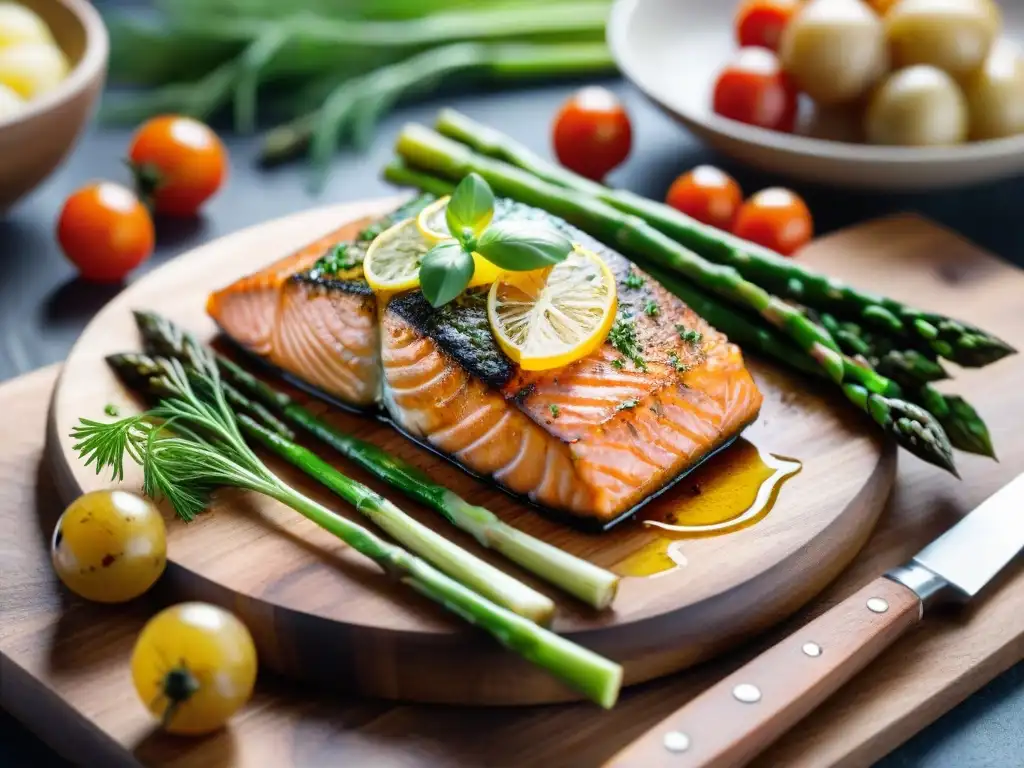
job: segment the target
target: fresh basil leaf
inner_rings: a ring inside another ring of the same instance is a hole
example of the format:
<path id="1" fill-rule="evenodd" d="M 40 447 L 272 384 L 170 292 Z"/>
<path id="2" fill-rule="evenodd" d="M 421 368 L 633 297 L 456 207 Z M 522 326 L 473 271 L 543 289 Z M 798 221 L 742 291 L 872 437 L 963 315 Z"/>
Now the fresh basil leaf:
<path id="1" fill-rule="evenodd" d="M 431 248 L 424 256 L 421 262 L 419 275 L 422 292 L 432 306 L 439 307 L 451 301 L 462 293 L 468 285 L 474 272 L 474 262 L 471 254 L 455 241 L 446 241 Z"/>
<path id="2" fill-rule="evenodd" d="M 503 269 L 511 271 L 525 271 L 550 266 L 564 260 L 572 250 L 572 242 L 556 230 L 539 222 L 517 221 L 500 221 L 494 223 L 486 229 L 477 242 L 476 251 L 489 261 Z"/>
<path id="3" fill-rule="evenodd" d="M 458 184 L 453 192 L 446 208 L 446 220 L 452 236 L 464 243 L 468 239 L 479 235 L 488 225 L 493 217 L 494 205 L 494 196 L 490 187 L 482 177 L 475 173 L 470 173 Z"/>

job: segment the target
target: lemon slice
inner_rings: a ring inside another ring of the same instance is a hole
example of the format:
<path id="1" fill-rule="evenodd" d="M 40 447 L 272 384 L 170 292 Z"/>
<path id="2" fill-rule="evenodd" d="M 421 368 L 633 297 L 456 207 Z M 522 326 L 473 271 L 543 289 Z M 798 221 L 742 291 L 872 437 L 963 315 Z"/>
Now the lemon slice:
<path id="1" fill-rule="evenodd" d="M 614 321 L 617 305 L 616 282 L 605 262 L 596 253 L 577 247 L 565 260 L 549 268 L 527 272 L 503 272 L 492 285 L 488 297 L 488 318 L 492 332 L 504 352 L 524 370 L 545 370 L 564 366 L 588 355 L 603 343 Z"/>
<path id="2" fill-rule="evenodd" d="M 420 234 L 415 219 L 411 218 L 402 221 L 383 231 L 370 244 L 363 262 L 364 276 L 372 290 L 379 293 L 390 293 L 411 290 L 419 287 L 419 269 L 422 258 L 433 245 Z"/>
<path id="3" fill-rule="evenodd" d="M 434 244 L 452 238 L 446 219 L 446 209 L 450 196 L 445 196 L 432 203 L 420 211 L 417 217 L 416 222 L 419 231 L 424 238 Z"/>
<path id="4" fill-rule="evenodd" d="M 412 290 L 419 287 L 419 267 L 424 256 L 438 241 L 432 241 L 423 236 L 416 217 L 399 222 L 383 232 L 374 239 L 368 249 L 363 263 L 364 275 L 371 289 L 378 293 L 392 293 Z M 474 274 L 468 286 L 473 287 L 492 284 L 501 272 L 500 268 L 474 252 Z"/>

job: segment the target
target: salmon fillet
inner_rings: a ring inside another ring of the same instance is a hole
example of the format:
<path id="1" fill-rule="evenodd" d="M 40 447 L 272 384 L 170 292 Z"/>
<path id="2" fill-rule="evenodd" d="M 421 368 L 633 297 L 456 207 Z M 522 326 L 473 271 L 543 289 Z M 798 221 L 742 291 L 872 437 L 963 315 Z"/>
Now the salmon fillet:
<path id="1" fill-rule="evenodd" d="M 575 242 L 601 255 L 617 279 L 619 303 L 615 325 L 604 344 L 589 356 L 558 370 L 531 372 L 521 370 L 497 347 L 486 317 L 486 289 L 470 292 L 444 307 L 434 309 L 418 291 L 394 297 L 379 309 L 361 279 L 331 286 L 312 269 L 277 277 L 289 269 L 280 262 L 264 272 L 272 274 L 251 287 L 243 281 L 211 297 L 211 313 L 233 339 L 256 338 L 258 332 L 235 327 L 246 321 L 242 312 L 224 313 L 222 294 L 274 292 L 264 305 L 263 355 L 285 370 L 346 402 L 366 401 L 381 385 L 383 406 L 397 426 L 474 473 L 486 477 L 540 505 L 605 524 L 615 520 L 736 437 L 757 416 L 762 398 L 737 348 L 680 301 L 622 257 L 590 237 L 539 210 L 499 200 L 495 217 L 540 218 L 563 230 Z"/>
<path id="2" fill-rule="evenodd" d="M 441 309 L 433 309 L 419 292 L 393 298 L 382 313 L 381 356 L 384 373 L 384 404 L 394 420 L 402 428 L 481 476 L 485 476 L 541 505 L 608 524 L 733 439 L 758 413 L 762 399 L 737 347 L 629 261 L 585 235 L 552 218 L 576 242 L 600 254 L 618 280 L 619 307 L 616 324 L 605 343 L 589 356 L 556 371 L 523 372 L 499 350 L 488 328 L 485 291 L 468 294 Z M 505 215 L 527 216 L 514 205 Z"/>
<path id="3" fill-rule="evenodd" d="M 206 310 L 228 337 L 278 368 L 292 374 L 329 395 L 357 408 L 373 407 L 380 395 L 379 334 L 375 298 L 362 276 L 361 262 L 370 241 L 384 228 L 417 212 L 433 198 L 421 196 L 382 219 L 366 218 L 351 222 L 254 274 L 210 295 Z"/>

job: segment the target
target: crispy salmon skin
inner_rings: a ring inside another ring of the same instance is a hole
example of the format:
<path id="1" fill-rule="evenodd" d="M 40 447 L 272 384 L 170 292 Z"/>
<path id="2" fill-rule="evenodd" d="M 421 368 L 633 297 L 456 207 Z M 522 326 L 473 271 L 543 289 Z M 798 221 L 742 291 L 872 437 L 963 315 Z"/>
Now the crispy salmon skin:
<path id="1" fill-rule="evenodd" d="M 624 257 L 543 211 L 501 199 L 495 217 L 542 219 L 565 232 L 573 241 L 600 254 L 616 277 L 619 301 L 615 324 L 605 342 L 589 356 L 557 370 L 530 372 L 519 369 L 496 345 L 486 317 L 486 288 L 470 291 L 444 307 L 434 309 L 418 291 L 383 299 L 379 305 L 355 269 L 343 278 L 327 277 L 296 254 L 294 265 L 279 263 L 210 297 L 211 313 L 228 335 L 297 377 L 349 403 L 365 405 L 381 394 L 383 407 L 398 427 L 471 471 L 543 506 L 604 524 L 613 521 L 736 437 L 758 414 L 762 399 L 737 347 Z M 336 241 L 353 233 L 338 231 Z M 224 310 L 233 301 L 238 311 Z"/>

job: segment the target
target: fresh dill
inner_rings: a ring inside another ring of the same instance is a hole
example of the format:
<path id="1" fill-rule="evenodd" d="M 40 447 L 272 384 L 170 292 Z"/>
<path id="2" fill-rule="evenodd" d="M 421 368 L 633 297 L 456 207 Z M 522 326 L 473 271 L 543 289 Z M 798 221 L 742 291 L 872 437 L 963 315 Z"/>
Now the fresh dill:
<path id="1" fill-rule="evenodd" d="M 343 242 L 330 247 L 326 253 L 315 263 L 311 271 L 315 275 L 328 277 L 337 275 L 342 272 L 348 271 L 361 264 L 365 251 L 351 243 Z"/>
<path id="2" fill-rule="evenodd" d="M 553 418 L 557 419 L 559 415 L 560 411 L 559 406 L 555 404 L 551 404 L 549 407 L 550 412 Z"/>
<path id="3" fill-rule="evenodd" d="M 634 408 L 639 404 L 639 400 L 636 398 L 631 398 L 622 402 L 616 406 L 616 411 L 630 410 Z"/>
<path id="4" fill-rule="evenodd" d="M 618 370 L 622 370 L 624 366 L 624 358 L 617 358 L 611 362 L 612 367 Z"/>
<path id="5" fill-rule="evenodd" d="M 688 343 L 699 344 L 703 339 L 703 334 L 700 332 L 693 329 L 689 329 L 680 323 L 675 326 L 681 340 Z"/>
<path id="6" fill-rule="evenodd" d="M 609 343 L 626 358 L 632 362 L 636 368 L 642 371 L 647 371 L 647 365 L 642 355 L 642 351 L 638 340 L 635 321 L 632 317 L 620 316 L 615 322 L 609 332 L 608 337 Z"/>
<path id="7" fill-rule="evenodd" d="M 656 301 L 652 299 L 648 299 L 645 304 L 643 310 L 646 315 L 652 317 L 656 316 L 660 314 L 660 308 Z"/>

